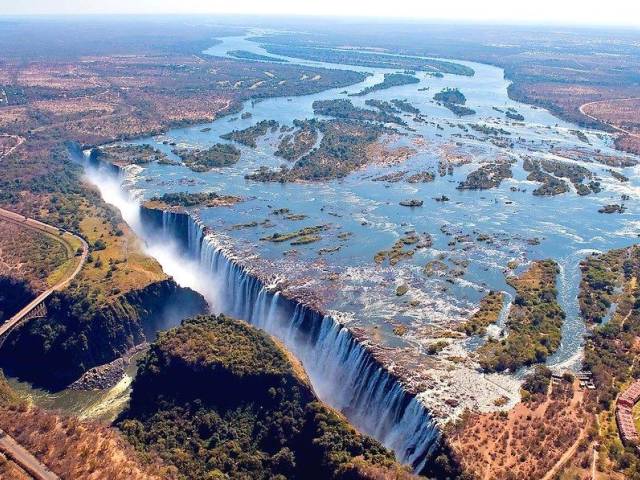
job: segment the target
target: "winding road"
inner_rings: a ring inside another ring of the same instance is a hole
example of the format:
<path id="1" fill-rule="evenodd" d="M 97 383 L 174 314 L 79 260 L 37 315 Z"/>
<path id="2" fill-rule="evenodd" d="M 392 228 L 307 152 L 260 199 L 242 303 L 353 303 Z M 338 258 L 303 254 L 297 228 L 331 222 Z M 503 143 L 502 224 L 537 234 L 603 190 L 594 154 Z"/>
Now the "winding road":
<path id="1" fill-rule="evenodd" d="M 87 242 L 82 238 L 67 232 L 79 241 L 82 247 L 82 253 L 74 270 L 69 275 L 62 279 L 55 285 L 44 291 L 12 317 L 0 326 L 0 338 L 22 321 L 28 314 L 54 292 L 66 288 L 71 281 L 75 278 L 82 268 L 85 263 L 88 256 L 89 250 Z M 0 209 L 0 218 L 40 232 L 53 236 L 65 245 L 72 259 L 75 254 L 74 248 L 59 235 L 64 232 L 55 227 L 1 208 Z"/>
<path id="2" fill-rule="evenodd" d="M 587 113 L 586 113 L 584 109 L 589 106 L 602 103 L 606 103 L 626 101 L 633 100 L 640 100 L 640 97 L 633 97 L 631 98 L 623 98 L 604 100 L 588 102 L 580 106 L 579 110 L 581 114 L 591 119 L 608 126 L 617 131 L 636 138 L 640 138 L 640 134 L 634 133 L 605 121 Z"/>

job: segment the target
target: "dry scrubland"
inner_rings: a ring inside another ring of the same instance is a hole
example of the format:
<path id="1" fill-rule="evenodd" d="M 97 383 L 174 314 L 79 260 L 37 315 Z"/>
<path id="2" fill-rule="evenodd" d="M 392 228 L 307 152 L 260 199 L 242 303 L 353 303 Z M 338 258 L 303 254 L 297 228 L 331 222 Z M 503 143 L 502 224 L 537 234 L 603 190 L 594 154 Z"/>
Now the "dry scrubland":
<path id="1" fill-rule="evenodd" d="M 455 453 L 460 459 L 465 470 L 475 478 L 486 480 L 540 479 L 581 439 L 587 436 L 587 428 L 593 421 L 593 416 L 586 413 L 584 409 L 584 392 L 571 382 L 563 381 L 554 382 L 547 393 L 535 393 L 509 411 L 483 414 L 468 412 L 449 434 L 449 440 Z"/>
<path id="2" fill-rule="evenodd" d="M 10 276 L 26 280 L 34 291 L 43 291 L 49 286 L 55 283 L 55 278 L 59 269 L 64 271 L 63 267 L 69 257 L 64 245 L 61 241 L 12 222 L 0 219 L 0 276 Z"/>
<path id="3" fill-rule="evenodd" d="M 23 470 L 9 458 L 8 458 L 0 452 L 0 478 L 5 478 L 13 480 L 31 480 L 31 477 Z"/>
<path id="4" fill-rule="evenodd" d="M 165 467 L 152 455 L 148 454 L 143 458 L 121 437 L 117 431 L 101 424 L 86 422 L 42 410 L 5 395 L 8 390 L 6 382 L 0 372 L 0 428 L 9 435 L 61 478 L 72 479 L 153 480 L 174 478 L 175 469 Z M 0 478 L 14 479 L 29 478 L 17 465 L 0 454 Z"/>
<path id="5" fill-rule="evenodd" d="M 129 480 L 156 479 L 166 479 L 172 477 L 170 469 L 161 467 L 159 463 L 145 465 L 138 457 L 134 449 L 122 439 L 116 431 L 104 425 L 82 422 L 73 418 L 61 416 L 35 408 L 21 407 L 13 409 L 0 409 L 0 427 L 62 478 L 101 478 Z"/>
<path id="6" fill-rule="evenodd" d="M 606 124 L 611 126 L 618 131 L 622 132 L 616 140 L 616 146 L 621 149 L 636 154 L 640 154 L 640 98 L 623 98 L 588 103 L 582 106 L 581 111 L 592 118 L 597 119 Z"/>

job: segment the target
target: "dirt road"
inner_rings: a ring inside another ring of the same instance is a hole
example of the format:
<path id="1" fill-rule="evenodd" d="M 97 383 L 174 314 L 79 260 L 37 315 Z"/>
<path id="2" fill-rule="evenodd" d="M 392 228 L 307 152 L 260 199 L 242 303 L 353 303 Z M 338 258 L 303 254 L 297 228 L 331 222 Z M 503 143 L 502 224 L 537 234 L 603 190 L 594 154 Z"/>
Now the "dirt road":
<path id="1" fill-rule="evenodd" d="M 617 131 L 636 138 L 640 138 L 640 134 L 634 133 L 602 120 L 596 117 L 585 112 L 585 107 L 601 103 L 607 103 L 624 101 L 633 100 L 640 100 L 640 97 L 635 97 L 631 98 L 624 98 L 605 100 L 589 102 L 582 105 L 579 108 L 580 113 L 591 119 L 606 125 Z"/>

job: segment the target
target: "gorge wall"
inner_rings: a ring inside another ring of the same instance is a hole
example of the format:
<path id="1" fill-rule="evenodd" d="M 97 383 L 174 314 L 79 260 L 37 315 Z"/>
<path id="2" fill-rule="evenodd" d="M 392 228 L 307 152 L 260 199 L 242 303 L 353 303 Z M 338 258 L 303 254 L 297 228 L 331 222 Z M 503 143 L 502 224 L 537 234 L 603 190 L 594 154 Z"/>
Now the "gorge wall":
<path id="1" fill-rule="evenodd" d="M 53 293 L 47 301 L 47 316 L 29 321 L 10 332 L 0 348 L 0 365 L 9 374 L 43 387 L 56 390 L 67 386 L 91 368 L 110 362 L 124 354 L 129 349 L 147 340 L 153 340 L 158 331 L 178 324 L 183 318 L 208 311 L 208 307 L 203 297 L 192 290 L 178 286 L 172 279 L 166 279 L 116 297 L 103 306 L 99 306 L 83 288 L 73 288 Z"/>
<path id="2" fill-rule="evenodd" d="M 196 260 L 216 287 L 218 295 L 216 309 L 234 317 L 243 319 L 279 338 L 303 363 L 320 398 L 346 414 L 351 422 L 363 432 L 372 436 L 394 451 L 401 462 L 412 465 L 417 472 L 422 470 L 439 442 L 440 433 L 435 421 L 415 393 L 408 391 L 398 378 L 388 371 L 375 357 L 372 351 L 360 342 L 349 329 L 331 317 L 283 296 L 277 291 L 272 290 L 237 262 L 229 258 L 211 235 L 205 235 L 204 227 L 187 213 L 171 212 L 140 207 L 139 218 L 144 237 L 155 241 L 176 242 L 181 252 L 192 261 Z"/>

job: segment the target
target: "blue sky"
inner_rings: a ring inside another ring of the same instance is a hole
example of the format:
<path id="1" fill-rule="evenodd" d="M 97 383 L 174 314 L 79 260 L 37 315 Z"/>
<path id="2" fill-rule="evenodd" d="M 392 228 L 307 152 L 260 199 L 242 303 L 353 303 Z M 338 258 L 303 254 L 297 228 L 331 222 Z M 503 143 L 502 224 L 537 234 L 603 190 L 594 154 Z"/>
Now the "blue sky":
<path id="1" fill-rule="evenodd" d="M 403 18 L 435 20 L 450 20 L 496 22 L 627 25 L 640 26 L 640 0 L 457 0 L 453 1 L 413 0 L 204 0 L 0 0 L 0 12 L 7 15 L 20 14 L 97 14 L 101 13 L 118 14 L 208 13 L 274 15 L 376 16 L 386 18 Z"/>

